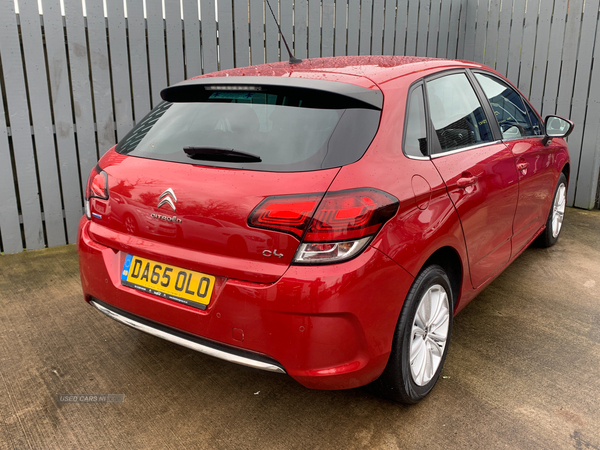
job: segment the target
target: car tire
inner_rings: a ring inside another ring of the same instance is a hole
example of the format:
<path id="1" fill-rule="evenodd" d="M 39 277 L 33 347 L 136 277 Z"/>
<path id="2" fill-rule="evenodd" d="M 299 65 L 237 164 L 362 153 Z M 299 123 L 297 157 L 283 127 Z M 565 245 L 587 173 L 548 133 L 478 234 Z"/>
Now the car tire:
<path id="1" fill-rule="evenodd" d="M 566 176 L 561 172 L 555 191 L 552 203 L 546 223 L 546 227 L 542 234 L 536 239 L 536 246 L 545 248 L 553 246 L 557 241 L 561 233 L 566 204 L 567 183 Z"/>
<path id="2" fill-rule="evenodd" d="M 447 353 L 452 326 L 452 311 L 453 300 L 450 282 L 444 270 L 439 265 L 431 265 L 421 271 L 415 280 L 405 300 L 395 332 L 389 360 L 383 374 L 370 386 L 375 393 L 386 398 L 406 404 L 414 404 L 420 401 L 432 390 L 440 375 Z"/>

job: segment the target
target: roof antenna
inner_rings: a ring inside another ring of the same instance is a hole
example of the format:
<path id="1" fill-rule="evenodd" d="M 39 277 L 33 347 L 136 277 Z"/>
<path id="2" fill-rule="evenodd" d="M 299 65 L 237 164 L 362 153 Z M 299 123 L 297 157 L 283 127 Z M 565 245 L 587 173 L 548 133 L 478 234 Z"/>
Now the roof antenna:
<path id="1" fill-rule="evenodd" d="M 269 0 L 267 0 L 267 4 L 276 23 L 278 27 L 279 31 L 280 34 L 283 40 L 289 56 L 289 64 L 297 64 L 302 62 L 302 59 L 299 59 L 292 55 L 284 35 L 283 34 L 281 30 L 281 28 L 277 19 L 270 5 Z"/>

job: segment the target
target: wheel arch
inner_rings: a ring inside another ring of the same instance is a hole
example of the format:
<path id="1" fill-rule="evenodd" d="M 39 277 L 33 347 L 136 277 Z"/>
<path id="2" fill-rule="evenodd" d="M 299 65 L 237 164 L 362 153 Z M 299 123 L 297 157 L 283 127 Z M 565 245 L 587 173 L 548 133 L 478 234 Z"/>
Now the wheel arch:
<path id="1" fill-rule="evenodd" d="M 455 310 L 459 302 L 459 298 L 463 279 L 463 271 L 462 262 L 459 254 L 453 247 L 445 246 L 437 250 L 426 260 L 421 269 L 422 270 L 431 265 L 438 265 L 442 267 L 448 276 L 451 285 L 453 301 L 454 302 L 453 309 Z"/>
<path id="2" fill-rule="evenodd" d="M 567 186 L 569 185 L 570 175 L 570 162 L 567 162 L 563 167 L 561 172 L 565 175 L 567 182 Z"/>

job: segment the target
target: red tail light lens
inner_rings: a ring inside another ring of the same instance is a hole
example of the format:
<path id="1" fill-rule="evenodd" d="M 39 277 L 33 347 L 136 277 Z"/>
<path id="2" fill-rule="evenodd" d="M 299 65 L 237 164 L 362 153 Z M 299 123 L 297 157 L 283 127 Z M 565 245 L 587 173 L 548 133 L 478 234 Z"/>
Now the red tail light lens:
<path id="1" fill-rule="evenodd" d="M 107 175 L 104 171 L 103 172 L 97 164 L 92 170 L 88 179 L 87 187 L 86 192 L 86 199 L 93 197 L 104 199 L 108 199 L 108 188 Z"/>
<path id="2" fill-rule="evenodd" d="M 376 234 L 384 223 L 394 216 L 398 208 L 398 200 L 394 197 L 381 191 L 373 189 L 361 189 L 328 193 L 319 206 L 303 240 L 307 242 L 325 242 L 354 240 Z"/>
<path id="3" fill-rule="evenodd" d="M 312 194 L 304 196 L 292 196 L 270 197 L 257 206 L 250 216 L 248 222 L 250 226 L 275 230 L 291 234 L 301 240 L 301 244 L 294 259 L 295 263 L 310 264 L 339 262 L 354 257 L 364 249 L 372 236 L 378 232 L 382 225 L 396 214 L 399 202 L 396 198 L 384 192 L 374 189 L 358 189 L 327 193 L 321 201 L 322 194 Z"/>
<path id="4" fill-rule="evenodd" d="M 101 216 L 91 212 L 90 198 L 97 198 L 107 200 L 109 196 L 107 175 L 97 164 L 91 171 L 86 187 L 85 202 L 85 213 L 87 218 L 90 220 L 93 214 L 101 218 Z"/>
<path id="5" fill-rule="evenodd" d="M 257 206 L 251 214 L 248 220 L 249 225 L 253 227 L 275 230 L 291 234 L 300 240 L 314 212 L 323 194 L 310 194 L 305 196 L 276 196 L 267 198 Z"/>

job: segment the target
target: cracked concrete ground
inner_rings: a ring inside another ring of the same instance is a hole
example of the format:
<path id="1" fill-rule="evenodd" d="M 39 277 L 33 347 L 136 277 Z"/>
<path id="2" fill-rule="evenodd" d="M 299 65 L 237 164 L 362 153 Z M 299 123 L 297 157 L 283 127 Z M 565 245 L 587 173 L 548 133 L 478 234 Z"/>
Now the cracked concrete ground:
<path id="1" fill-rule="evenodd" d="M 130 329 L 107 318 L 83 302 L 74 245 L 0 257 L 0 449 L 107 449 L 116 448 L 139 449 L 347 448 L 458 449 L 600 449 L 600 211 L 568 210 L 562 237 L 552 249 L 528 249 L 456 318 L 447 361 L 438 385 L 427 399 L 413 407 L 403 407 L 373 396 L 363 389 L 344 391 L 315 391 L 306 389 L 287 376 L 263 372 L 223 362 Z M 59 403 L 59 394 L 125 394 L 123 403 Z"/>

